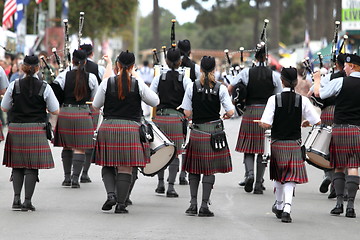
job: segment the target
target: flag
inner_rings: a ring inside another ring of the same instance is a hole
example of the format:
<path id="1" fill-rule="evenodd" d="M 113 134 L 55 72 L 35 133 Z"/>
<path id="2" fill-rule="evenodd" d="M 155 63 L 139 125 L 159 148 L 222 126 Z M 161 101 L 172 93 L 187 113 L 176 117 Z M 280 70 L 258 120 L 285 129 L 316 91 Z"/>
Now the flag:
<path id="1" fill-rule="evenodd" d="M 2 25 L 5 30 L 12 27 L 13 25 L 13 21 L 12 17 L 16 11 L 16 0 L 6 0 L 4 7 L 2 22 Z"/>
<path id="2" fill-rule="evenodd" d="M 43 0 L 35 0 L 37 4 L 40 4 L 42 1 Z"/>
<path id="3" fill-rule="evenodd" d="M 62 19 L 68 19 L 69 4 L 68 0 L 62 0 L 62 16 L 61 14 Z"/>
<path id="4" fill-rule="evenodd" d="M 305 32 L 304 48 L 304 58 L 309 57 L 309 59 L 312 59 L 312 54 L 310 48 L 310 37 L 308 29 L 306 29 Z"/>
<path id="5" fill-rule="evenodd" d="M 23 18 L 24 14 L 24 6 L 29 4 L 29 1 L 31 0 L 16 0 L 17 8 L 15 15 L 15 20 L 14 27 L 15 31 L 16 31 L 19 24 Z"/>

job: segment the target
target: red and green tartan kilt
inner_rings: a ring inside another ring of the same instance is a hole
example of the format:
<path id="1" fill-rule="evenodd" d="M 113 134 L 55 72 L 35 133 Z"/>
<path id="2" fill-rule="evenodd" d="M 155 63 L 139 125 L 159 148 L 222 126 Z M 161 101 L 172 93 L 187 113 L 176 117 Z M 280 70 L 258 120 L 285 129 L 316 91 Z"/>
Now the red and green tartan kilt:
<path id="1" fill-rule="evenodd" d="M 54 168 L 54 163 L 50 147 L 47 138 L 46 139 L 45 123 L 10 123 L 8 128 L 8 132 L 5 143 L 4 156 L 3 161 L 3 165 L 13 168 L 44 169 Z"/>
<path id="2" fill-rule="evenodd" d="M 143 167 L 148 163 L 150 163 L 150 148 L 148 143 L 141 143 L 139 131 L 140 127 L 140 123 L 134 122 L 136 121 L 117 119 L 105 119 L 100 126 L 95 144 L 94 155 L 93 154 L 95 164 L 102 166 L 120 166 Z"/>
<path id="3" fill-rule="evenodd" d="M 294 182 L 299 184 L 308 182 L 308 179 L 304 159 L 303 161 L 302 155 L 301 148 L 297 140 L 277 140 L 271 144 L 270 172 L 270 179 L 273 180 L 278 181 L 282 183 L 287 182 Z"/>
<path id="4" fill-rule="evenodd" d="M 350 126 L 338 126 L 334 125 L 332 129 L 332 133 L 330 145 L 330 166 L 334 168 L 356 168 L 360 167 L 360 127 L 352 125 Z"/>
<path id="5" fill-rule="evenodd" d="M 94 145 L 94 141 L 93 139 L 94 133 L 94 129 L 91 115 L 90 110 L 88 106 L 84 105 L 84 107 L 62 107 L 60 111 L 54 133 L 54 146 L 58 146 L 62 147 L 78 149 L 92 149 Z"/>
<path id="6" fill-rule="evenodd" d="M 260 120 L 262 116 L 263 112 L 265 108 L 265 105 L 248 105 L 245 112 L 243 115 L 241 124 L 239 132 L 237 144 L 235 149 L 237 152 L 250 153 L 255 153 L 262 154 L 264 150 L 264 134 L 265 130 L 260 127 L 258 123 L 252 120 Z"/>
<path id="7" fill-rule="evenodd" d="M 90 108 L 91 112 L 91 115 L 93 124 L 94 132 L 95 130 L 96 129 L 98 124 L 100 111 L 96 111 L 92 108 Z"/>
<path id="8" fill-rule="evenodd" d="M 182 119 L 180 116 L 172 115 L 156 115 L 153 119 L 153 121 L 167 136 L 171 141 L 173 141 L 177 149 L 177 151 L 176 155 L 183 153 L 182 145 L 184 141 L 183 126 L 183 124 L 181 120 Z"/>
<path id="9" fill-rule="evenodd" d="M 2 121 L 0 119 L 0 141 L 3 141 L 4 140 L 4 136 L 3 131 Z"/>
<path id="10" fill-rule="evenodd" d="M 210 133 L 199 131 L 192 129 L 190 135 L 190 139 L 186 149 L 186 153 L 182 165 L 182 170 L 190 173 L 197 174 L 211 175 L 217 173 L 226 173 L 232 171 L 232 165 L 230 153 L 229 148 L 227 147 L 220 151 L 214 151 L 212 148 L 210 143 L 211 135 Z"/>
<path id="11" fill-rule="evenodd" d="M 323 109 L 322 108 L 320 119 L 321 117 L 321 123 L 331 127 L 334 121 L 334 113 L 335 105 L 330 105 Z"/>

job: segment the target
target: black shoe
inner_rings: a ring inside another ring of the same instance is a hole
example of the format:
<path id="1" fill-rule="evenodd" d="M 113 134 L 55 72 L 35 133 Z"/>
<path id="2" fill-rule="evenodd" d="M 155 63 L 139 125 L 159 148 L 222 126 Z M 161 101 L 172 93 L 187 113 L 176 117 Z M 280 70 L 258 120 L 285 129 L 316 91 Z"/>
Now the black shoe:
<path id="1" fill-rule="evenodd" d="M 166 193 L 166 197 L 173 198 L 177 198 L 179 196 L 175 190 L 168 190 Z"/>
<path id="2" fill-rule="evenodd" d="M 207 208 L 201 207 L 198 214 L 199 217 L 213 217 L 214 215 L 215 214 L 208 209 L 210 208 Z"/>
<path id="3" fill-rule="evenodd" d="M 283 211 L 284 210 L 279 210 L 276 208 L 276 204 L 275 203 L 272 207 L 272 211 L 276 216 L 278 219 L 281 219 Z"/>
<path id="4" fill-rule="evenodd" d="M 256 194 L 263 194 L 263 189 L 261 185 L 256 185 L 255 183 L 255 187 L 253 193 Z"/>
<path id="5" fill-rule="evenodd" d="M 252 192 L 253 188 L 254 178 L 253 176 L 249 176 L 245 181 L 245 182 L 244 190 L 247 192 Z"/>
<path id="6" fill-rule="evenodd" d="M 12 206 L 12 209 L 15 210 L 21 210 L 22 204 L 21 205 L 21 200 L 19 199 L 14 199 Z"/>
<path id="7" fill-rule="evenodd" d="M 262 184 L 261 183 L 261 187 L 263 191 L 266 190 L 265 186 Z"/>
<path id="8" fill-rule="evenodd" d="M 71 188 L 80 188 L 80 184 L 79 184 L 78 180 L 72 180 L 71 183 Z"/>
<path id="9" fill-rule="evenodd" d="M 336 206 L 331 210 L 330 214 L 334 215 L 338 215 L 344 212 L 343 205 L 344 204 L 336 204 Z"/>
<path id="10" fill-rule="evenodd" d="M 125 202 L 125 205 L 126 207 L 130 205 L 133 205 L 132 201 L 128 198 L 127 198 Z"/>
<path id="11" fill-rule="evenodd" d="M 62 186 L 71 186 L 71 180 L 70 179 L 66 179 L 62 182 Z"/>
<path id="12" fill-rule="evenodd" d="M 319 188 L 319 191 L 322 193 L 326 193 L 328 190 L 329 186 L 331 183 L 331 179 L 328 177 L 326 177 L 322 182 Z"/>
<path id="13" fill-rule="evenodd" d="M 281 217 L 281 221 L 285 223 L 290 223 L 292 222 L 292 218 L 290 217 L 290 213 L 284 212 L 282 212 Z"/>
<path id="14" fill-rule="evenodd" d="M 116 205 L 116 196 L 108 196 L 108 197 L 105 203 L 103 204 L 102 209 L 102 210 L 107 211 L 111 210 L 114 205 Z"/>
<path id="15" fill-rule="evenodd" d="M 246 177 L 244 180 L 239 182 L 238 185 L 243 187 L 244 186 L 245 186 Z"/>
<path id="16" fill-rule="evenodd" d="M 33 206 L 31 202 L 27 201 L 26 201 L 22 204 L 21 209 L 21 211 L 35 211 L 35 207 Z"/>
<path id="17" fill-rule="evenodd" d="M 347 207 L 345 216 L 349 218 L 356 218 L 356 214 L 354 208 L 348 208 Z"/>
<path id="18" fill-rule="evenodd" d="M 80 178 L 80 183 L 88 183 L 92 182 L 88 175 L 86 174 L 87 175 L 83 174 Z"/>
<path id="19" fill-rule="evenodd" d="M 336 193 L 334 188 L 331 188 L 330 194 L 328 195 L 328 199 L 331 199 L 336 198 Z"/>
<path id="20" fill-rule="evenodd" d="M 190 207 L 184 212 L 189 216 L 196 216 L 197 214 L 197 205 L 190 205 Z"/>
<path id="21" fill-rule="evenodd" d="M 117 204 L 115 209 L 115 213 L 122 214 L 128 213 L 128 210 L 127 210 L 125 205 L 121 204 Z"/>
<path id="22" fill-rule="evenodd" d="M 188 180 L 187 182 L 186 178 L 179 178 L 179 184 L 182 185 L 188 185 Z"/>
<path id="23" fill-rule="evenodd" d="M 156 193 L 163 194 L 165 193 L 165 187 L 164 186 L 160 187 L 158 186 L 155 190 Z"/>

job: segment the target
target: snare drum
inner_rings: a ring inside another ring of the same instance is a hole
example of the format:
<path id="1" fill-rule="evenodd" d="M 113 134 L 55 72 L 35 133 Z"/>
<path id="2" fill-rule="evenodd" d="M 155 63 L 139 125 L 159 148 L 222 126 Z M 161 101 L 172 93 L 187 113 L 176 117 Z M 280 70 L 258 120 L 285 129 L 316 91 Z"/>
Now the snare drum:
<path id="1" fill-rule="evenodd" d="M 271 130 L 269 129 L 265 131 L 264 147 L 264 151 L 262 157 L 263 155 L 263 161 L 266 161 L 270 159 L 271 153 Z"/>
<path id="2" fill-rule="evenodd" d="M 306 147 L 307 155 L 308 159 L 306 161 L 310 164 L 320 169 L 331 169 L 329 159 L 329 148 L 331 137 L 332 129 L 330 126 L 320 125 L 315 125 L 311 130 L 308 135 L 304 143 L 305 149 Z"/>
<path id="3" fill-rule="evenodd" d="M 176 154 L 176 147 L 172 141 L 157 127 L 154 123 L 150 122 L 152 126 L 154 138 L 152 142 L 150 142 L 150 152 L 151 156 L 150 159 L 150 163 L 146 164 L 146 166 L 140 169 L 143 175 L 148 176 L 154 176 L 160 171 L 166 168 L 171 162 L 174 158 Z"/>

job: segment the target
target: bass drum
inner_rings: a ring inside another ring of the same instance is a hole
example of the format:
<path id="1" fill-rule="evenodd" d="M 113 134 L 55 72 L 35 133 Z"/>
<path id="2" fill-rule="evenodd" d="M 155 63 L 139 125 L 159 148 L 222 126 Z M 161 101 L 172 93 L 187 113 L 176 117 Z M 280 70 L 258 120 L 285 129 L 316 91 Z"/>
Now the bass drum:
<path id="1" fill-rule="evenodd" d="M 176 156 L 176 147 L 172 141 L 157 127 L 154 123 L 150 122 L 153 132 L 154 137 L 152 142 L 150 142 L 150 163 L 146 164 L 146 166 L 140 169 L 141 173 L 146 176 L 152 176 L 156 175 L 160 171 L 166 168 Z"/>

